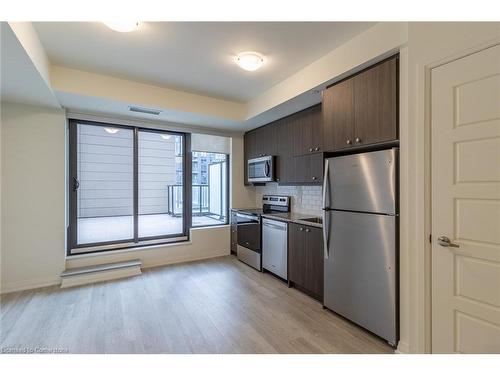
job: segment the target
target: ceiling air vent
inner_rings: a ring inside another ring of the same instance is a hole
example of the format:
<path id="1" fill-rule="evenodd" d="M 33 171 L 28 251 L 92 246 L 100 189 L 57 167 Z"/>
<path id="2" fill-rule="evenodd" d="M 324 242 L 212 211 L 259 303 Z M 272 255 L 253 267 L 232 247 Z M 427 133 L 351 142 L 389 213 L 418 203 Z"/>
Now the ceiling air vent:
<path id="1" fill-rule="evenodd" d="M 135 112 L 153 115 L 157 116 L 162 112 L 161 110 L 145 108 L 134 106 L 130 106 L 129 109 L 131 112 Z"/>

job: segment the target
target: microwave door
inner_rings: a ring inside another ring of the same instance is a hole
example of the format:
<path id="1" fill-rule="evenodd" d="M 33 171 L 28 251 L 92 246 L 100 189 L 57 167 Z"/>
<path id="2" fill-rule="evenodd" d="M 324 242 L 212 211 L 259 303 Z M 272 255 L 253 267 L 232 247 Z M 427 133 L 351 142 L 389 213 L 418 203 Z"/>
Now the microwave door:
<path id="1" fill-rule="evenodd" d="M 248 177 L 249 181 L 254 182 L 264 182 L 273 181 L 274 177 L 273 168 L 273 157 L 269 156 L 267 157 L 257 158 L 248 160 Z"/>

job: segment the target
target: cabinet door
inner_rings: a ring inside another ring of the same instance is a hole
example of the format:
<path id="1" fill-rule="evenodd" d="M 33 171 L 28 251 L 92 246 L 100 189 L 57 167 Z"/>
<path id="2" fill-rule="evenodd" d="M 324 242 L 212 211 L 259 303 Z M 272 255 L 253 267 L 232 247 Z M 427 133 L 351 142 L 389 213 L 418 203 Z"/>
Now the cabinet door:
<path id="1" fill-rule="evenodd" d="M 311 227 L 305 227 L 306 249 L 307 256 L 306 257 L 305 267 L 306 281 L 305 288 L 322 300 L 323 295 L 323 266 L 324 262 L 323 253 L 324 255 L 322 232 L 321 228 Z"/>
<path id="2" fill-rule="evenodd" d="M 253 134 L 252 145 L 252 157 L 259 157 L 271 155 L 275 155 L 277 151 L 276 138 L 276 127 L 274 123 L 267 125 L 256 129 L 251 132 Z"/>
<path id="3" fill-rule="evenodd" d="M 245 152 L 247 156 L 247 159 L 251 159 L 254 158 L 259 157 L 259 151 L 260 153 L 258 142 L 257 135 L 257 130 L 253 130 L 245 134 L 244 138 L 245 148 Z"/>
<path id="4" fill-rule="evenodd" d="M 323 120 L 322 105 L 320 104 L 311 109 L 310 120 L 310 128 L 312 144 L 311 145 L 314 153 L 323 152 L 323 140 L 324 136 L 323 131 Z"/>
<path id="5" fill-rule="evenodd" d="M 230 227 L 231 233 L 230 239 L 231 237 L 231 242 L 230 249 L 231 247 L 231 252 L 236 254 L 237 250 L 237 227 L 236 212 L 232 211 L 231 212 L 231 223 Z"/>
<path id="6" fill-rule="evenodd" d="M 323 154 L 317 152 L 317 154 L 298 156 L 294 157 L 293 160 L 294 167 L 293 168 L 292 182 L 297 183 L 321 183 L 323 179 Z"/>
<path id="7" fill-rule="evenodd" d="M 353 143 L 354 125 L 354 90 L 353 79 L 349 79 L 330 87 L 323 92 L 323 102 L 322 106 L 323 118 L 323 145 L 324 151 L 333 151 L 349 147 Z"/>
<path id="8" fill-rule="evenodd" d="M 393 140 L 397 139 L 397 108 L 398 104 L 397 91 L 397 58 L 393 58 L 359 74 L 353 78 L 354 82 L 354 111 L 355 115 L 354 128 L 354 144 L 357 145 L 374 143 Z"/>
<path id="9" fill-rule="evenodd" d="M 310 173 L 309 178 L 309 182 L 314 183 L 322 183 L 323 181 L 324 167 L 323 169 L 324 161 L 323 155 L 322 153 L 319 153 L 309 156 L 310 160 L 309 169 Z"/>
<path id="10" fill-rule="evenodd" d="M 292 182 L 293 178 L 294 165 L 293 164 L 293 143 L 292 124 L 288 118 L 286 118 L 278 121 L 276 125 L 277 150 L 276 167 L 276 174 L 277 182 L 284 183 Z"/>
<path id="11" fill-rule="evenodd" d="M 293 156 L 300 156 L 309 153 L 309 149 L 311 146 L 312 141 L 310 136 L 309 125 L 309 120 L 307 110 L 305 110 L 290 116 L 290 122 L 292 123 L 293 145 Z"/>
<path id="12" fill-rule="evenodd" d="M 293 223 L 290 223 L 288 230 L 288 272 L 289 280 L 294 283 L 301 286 L 305 286 L 306 280 L 306 252 L 305 233 L 304 226 Z"/>
<path id="13" fill-rule="evenodd" d="M 293 135 L 294 143 L 293 152 L 295 156 L 299 156 L 313 153 L 322 152 L 323 144 L 322 118 L 321 105 L 317 105 L 304 110 L 292 116 L 291 116 L 293 123 Z"/>
<path id="14" fill-rule="evenodd" d="M 266 126 L 260 128 L 258 139 L 262 145 L 261 150 L 263 155 L 261 156 L 276 155 L 277 153 L 277 141 L 276 137 L 277 129 L 276 123 L 273 123 Z"/>

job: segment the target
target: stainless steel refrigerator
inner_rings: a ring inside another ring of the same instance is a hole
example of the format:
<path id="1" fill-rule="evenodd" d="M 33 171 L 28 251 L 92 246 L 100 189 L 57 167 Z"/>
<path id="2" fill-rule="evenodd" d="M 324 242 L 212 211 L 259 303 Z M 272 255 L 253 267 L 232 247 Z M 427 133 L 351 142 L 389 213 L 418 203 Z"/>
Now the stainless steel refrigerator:
<path id="1" fill-rule="evenodd" d="M 324 275 L 324 306 L 363 327 L 388 341 L 393 346 L 397 345 L 398 337 L 398 259 L 397 255 L 398 245 L 397 165 L 398 157 L 398 148 L 330 158 L 325 160 L 325 171 L 323 191 L 323 232 L 325 248 Z"/>

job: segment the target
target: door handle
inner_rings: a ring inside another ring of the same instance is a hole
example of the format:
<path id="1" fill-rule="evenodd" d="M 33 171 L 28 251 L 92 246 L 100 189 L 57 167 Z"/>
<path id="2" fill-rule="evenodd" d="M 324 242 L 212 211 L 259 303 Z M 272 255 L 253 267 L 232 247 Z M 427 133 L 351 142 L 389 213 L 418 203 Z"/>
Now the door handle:
<path id="1" fill-rule="evenodd" d="M 80 185 L 80 184 L 79 180 L 75 177 L 73 177 L 73 191 L 75 191 L 75 192 L 79 189 Z"/>
<path id="2" fill-rule="evenodd" d="M 329 193 L 329 161 L 327 158 L 325 161 L 325 167 L 322 193 L 323 193 L 322 201 L 323 209 L 323 219 L 322 221 L 323 225 L 322 229 L 324 250 L 324 258 L 328 260 L 329 254 L 329 224 L 327 220 L 327 215 L 330 215 L 327 211 L 328 206 L 330 202 L 327 203 L 327 197 Z"/>
<path id="3" fill-rule="evenodd" d="M 461 247 L 459 245 L 452 242 L 451 241 L 448 237 L 444 236 L 442 236 L 437 239 L 439 245 L 445 247 L 452 247 L 457 248 Z"/>

